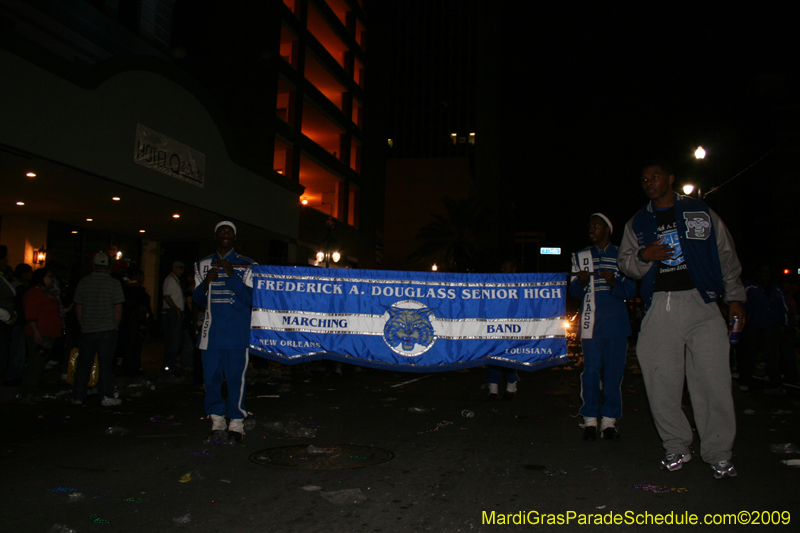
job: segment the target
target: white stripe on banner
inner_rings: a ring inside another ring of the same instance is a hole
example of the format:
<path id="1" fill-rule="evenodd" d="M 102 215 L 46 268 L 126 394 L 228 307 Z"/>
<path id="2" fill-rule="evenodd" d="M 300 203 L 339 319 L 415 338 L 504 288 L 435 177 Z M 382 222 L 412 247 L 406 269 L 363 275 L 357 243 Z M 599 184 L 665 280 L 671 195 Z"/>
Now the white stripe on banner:
<path id="1" fill-rule="evenodd" d="M 264 309 L 253 309 L 251 328 L 288 332 L 306 332 L 324 334 L 383 335 L 388 315 L 349 314 L 328 314 L 298 311 L 283 311 Z M 449 339 L 533 339 L 553 338 L 564 335 L 563 318 L 539 319 L 437 319 L 432 313 L 429 317 L 436 338 Z"/>

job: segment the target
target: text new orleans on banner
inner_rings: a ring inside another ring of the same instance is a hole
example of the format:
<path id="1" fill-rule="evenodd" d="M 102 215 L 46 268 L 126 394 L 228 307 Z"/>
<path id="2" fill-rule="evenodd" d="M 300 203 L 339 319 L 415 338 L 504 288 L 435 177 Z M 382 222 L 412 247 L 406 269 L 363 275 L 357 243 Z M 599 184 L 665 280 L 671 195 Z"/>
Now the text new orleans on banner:
<path id="1" fill-rule="evenodd" d="M 441 371 L 492 364 L 525 370 L 534 370 L 566 362 L 567 352 L 564 327 L 566 290 L 566 274 L 462 274 L 284 267 L 260 265 L 252 268 L 253 304 L 250 347 L 253 353 L 287 364 L 326 358 L 364 366 L 404 371 Z"/>

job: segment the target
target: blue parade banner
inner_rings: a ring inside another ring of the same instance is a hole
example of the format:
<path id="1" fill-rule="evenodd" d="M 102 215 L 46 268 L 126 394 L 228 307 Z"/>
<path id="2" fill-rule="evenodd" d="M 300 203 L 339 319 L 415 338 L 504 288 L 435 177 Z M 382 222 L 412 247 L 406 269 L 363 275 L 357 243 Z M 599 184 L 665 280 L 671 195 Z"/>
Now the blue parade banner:
<path id="1" fill-rule="evenodd" d="M 251 353 L 286 364 L 329 359 L 362 366 L 408 372 L 446 371 L 490 364 L 530 371 L 565 363 L 567 359 L 565 328 L 566 274 L 463 274 L 293 267 L 259 265 L 252 268 L 253 304 L 250 344 Z"/>

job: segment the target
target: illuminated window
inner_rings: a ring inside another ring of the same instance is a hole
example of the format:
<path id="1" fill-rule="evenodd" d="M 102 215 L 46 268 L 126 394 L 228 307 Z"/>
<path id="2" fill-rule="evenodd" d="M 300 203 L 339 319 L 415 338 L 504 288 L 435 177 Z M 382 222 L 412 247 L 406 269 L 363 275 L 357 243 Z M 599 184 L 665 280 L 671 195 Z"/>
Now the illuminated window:
<path id="1" fill-rule="evenodd" d="M 308 29 L 333 58 L 336 61 L 344 68 L 345 65 L 344 60 L 345 53 L 348 49 L 338 34 L 325 19 L 313 3 L 309 3 L 308 18 L 307 25 Z"/>
<path id="2" fill-rule="evenodd" d="M 475 143 L 475 133 L 473 132 L 469 134 L 469 144 L 474 145 Z"/>
<path id="3" fill-rule="evenodd" d="M 363 107 L 361 103 L 355 98 L 353 98 L 352 113 L 352 120 L 359 128 L 363 128 Z"/>
<path id="4" fill-rule="evenodd" d="M 309 80 L 323 95 L 341 110 L 343 110 L 343 94 L 346 90 L 343 84 L 329 71 L 323 65 L 310 51 L 306 53 L 305 68 L 305 78 Z"/>
<path id="5" fill-rule="evenodd" d="M 363 66 L 358 59 L 354 59 L 354 70 L 353 75 L 354 79 L 359 86 L 363 89 L 364 87 L 364 83 L 365 71 Z"/>
<path id="6" fill-rule="evenodd" d="M 295 88 L 287 81 L 279 77 L 278 84 L 276 107 L 276 117 L 294 126 L 295 104 Z"/>
<path id="7" fill-rule="evenodd" d="M 345 133 L 344 129 L 337 124 L 325 113 L 316 106 L 311 100 L 306 98 L 303 103 L 303 116 L 301 130 L 303 134 L 330 153 L 337 157 L 340 157 L 341 147 L 341 137 Z"/>
<path id="8" fill-rule="evenodd" d="M 350 167 L 355 171 L 360 174 L 361 172 L 361 158 L 362 148 L 361 143 L 359 143 L 354 138 L 351 142 L 350 163 Z"/>
<path id="9" fill-rule="evenodd" d="M 450 136 L 452 144 L 455 145 L 457 144 L 457 133 L 451 133 Z"/>
<path id="10" fill-rule="evenodd" d="M 341 220 L 344 213 L 343 196 L 344 183 L 342 179 L 314 161 L 310 157 L 303 153 L 300 158 L 299 180 L 301 185 L 305 187 L 303 198 L 309 199 L 307 206 Z"/>
<path id="11" fill-rule="evenodd" d="M 295 68 L 297 68 L 298 58 L 298 37 L 286 26 L 282 24 L 281 31 L 280 55 L 284 60 Z"/>
<path id="12" fill-rule="evenodd" d="M 359 206 L 360 192 L 357 186 L 351 183 L 349 190 L 349 198 L 348 223 L 350 225 L 357 228 L 359 224 Z"/>
<path id="13" fill-rule="evenodd" d="M 365 36 L 366 32 L 364 27 L 360 20 L 356 20 L 355 35 L 356 42 L 358 43 L 362 50 L 365 50 Z"/>
<path id="14" fill-rule="evenodd" d="M 393 147 L 394 142 L 392 138 L 388 139 L 388 146 L 389 148 L 393 148 Z"/>
<path id="15" fill-rule="evenodd" d="M 292 147 L 290 143 L 282 141 L 281 139 L 275 138 L 274 149 L 273 170 L 281 174 L 290 178 L 295 179 L 292 173 Z"/>
<path id="16" fill-rule="evenodd" d="M 346 0 L 326 0 L 326 2 L 329 7 L 344 26 L 348 25 L 347 24 L 347 14 L 350 10 Z"/>

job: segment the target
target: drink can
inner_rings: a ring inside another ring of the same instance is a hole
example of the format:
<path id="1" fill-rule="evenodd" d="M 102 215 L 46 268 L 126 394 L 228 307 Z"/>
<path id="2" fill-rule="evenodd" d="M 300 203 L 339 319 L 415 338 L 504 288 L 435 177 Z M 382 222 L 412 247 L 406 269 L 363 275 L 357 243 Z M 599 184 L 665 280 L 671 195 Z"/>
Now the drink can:
<path id="1" fill-rule="evenodd" d="M 739 337 L 741 329 L 741 322 L 739 316 L 734 316 L 733 323 L 730 329 L 730 333 L 729 338 L 731 344 L 738 344 L 739 340 Z"/>

